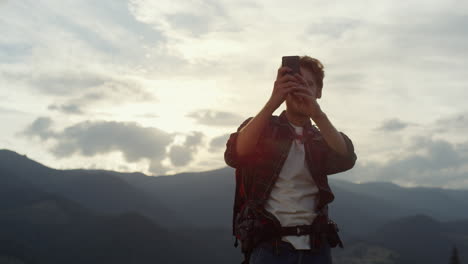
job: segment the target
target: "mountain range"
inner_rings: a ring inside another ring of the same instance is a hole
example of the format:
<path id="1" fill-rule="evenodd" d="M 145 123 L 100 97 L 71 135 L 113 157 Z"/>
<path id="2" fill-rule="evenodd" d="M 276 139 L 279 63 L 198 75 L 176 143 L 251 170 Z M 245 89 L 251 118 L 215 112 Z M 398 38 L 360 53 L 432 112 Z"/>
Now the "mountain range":
<path id="1" fill-rule="evenodd" d="M 23 263 L 199 263 L 241 263 L 240 248 L 233 248 L 234 238 L 231 233 L 232 210 L 235 184 L 234 169 L 227 167 L 210 171 L 153 177 L 138 173 L 125 173 L 101 170 L 59 170 L 47 167 L 11 150 L 0 150 L 0 260 L 7 257 Z M 335 263 L 447 263 L 453 246 L 457 246 L 461 260 L 468 257 L 468 190 L 453 190 L 437 188 L 406 188 L 387 182 L 375 182 L 359 184 L 335 179 L 330 175 L 329 181 L 336 198 L 329 206 L 330 216 L 338 225 L 345 248 L 334 248 L 332 252 Z"/>

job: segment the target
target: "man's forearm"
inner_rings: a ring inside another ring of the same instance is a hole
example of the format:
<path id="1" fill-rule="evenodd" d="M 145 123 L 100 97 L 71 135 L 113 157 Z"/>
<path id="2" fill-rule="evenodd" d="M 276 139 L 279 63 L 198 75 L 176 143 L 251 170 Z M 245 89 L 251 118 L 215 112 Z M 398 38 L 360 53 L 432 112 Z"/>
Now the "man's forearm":
<path id="1" fill-rule="evenodd" d="M 237 145 L 236 147 L 238 156 L 242 156 L 253 152 L 260 136 L 262 131 L 268 123 L 271 116 L 275 110 L 267 103 L 256 116 L 251 119 L 247 125 L 240 130 L 238 136 L 237 141 Z"/>
<path id="2" fill-rule="evenodd" d="M 330 121 L 325 113 L 321 111 L 321 113 L 313 117 L 311 117 L 320 130 L 321 133 L 328 145 L 337 152 L 344 155 L 348 152 L 346 144 L 342 136 L 333 125 Z"/>

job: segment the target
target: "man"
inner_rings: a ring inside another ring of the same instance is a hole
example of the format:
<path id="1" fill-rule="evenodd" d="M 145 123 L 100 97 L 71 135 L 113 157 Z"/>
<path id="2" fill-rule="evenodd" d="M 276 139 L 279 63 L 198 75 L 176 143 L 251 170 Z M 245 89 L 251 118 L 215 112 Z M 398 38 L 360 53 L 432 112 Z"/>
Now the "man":
<path id="1" fill-rule="evenodd" d="M 241 124 L 235 133 L 230 134 L 224 155 L 226 164 L 236 169 L 236 189 L 233 214 L 233 235 L 240 240 L 245 258 L 244 263 L 258 264 L 263 263 L 331 263 L 330 247 L 343 246 L 337 234 L 336 224 L 328 218 L 328 204 L 335 198 L 328 184 L 328 175 L 351 169 L 357 159 L 352 142 L 344 133 L 338 132 L 317 102 L 322 95 L 324 71 L 323 66 L 319 60 L 306 56 L 300 56 L 300 74 L 293 74 L 289 67 L 279 67 L 271 96 L 259 113 L 254 117 L 250 117 Z M 274 116 L 273 112 L 286 100 L 286 109 L 278 116 Z M 310 118 L 317 125 L 312 126 Z"/>

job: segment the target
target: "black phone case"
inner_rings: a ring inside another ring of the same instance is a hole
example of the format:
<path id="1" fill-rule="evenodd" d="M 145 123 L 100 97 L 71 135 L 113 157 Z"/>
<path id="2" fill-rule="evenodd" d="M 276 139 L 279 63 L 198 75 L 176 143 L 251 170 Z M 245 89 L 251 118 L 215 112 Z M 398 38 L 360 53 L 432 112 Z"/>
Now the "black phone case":
<path id="1" fill-rule="evenodd" d="M 282 59 L 282 66 L 287 66 L 292 69 L 293 73 L 292 71 L 293 75 L 295 73 L 301 74 L 300 73 L 299 56 L 283 56 Z"/>

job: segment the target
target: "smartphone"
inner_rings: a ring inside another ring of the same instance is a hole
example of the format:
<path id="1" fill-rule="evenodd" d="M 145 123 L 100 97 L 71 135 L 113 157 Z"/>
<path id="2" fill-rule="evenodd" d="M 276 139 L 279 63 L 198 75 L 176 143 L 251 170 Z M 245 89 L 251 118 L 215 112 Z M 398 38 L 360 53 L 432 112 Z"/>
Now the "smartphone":
<path id="1" fill-rule="evenodd" d="M 296 73 L 300 74 L 300 66 L 299 61 L 300 57 L 298 56 L 283 56 L 282 59 L 282 66 L 286 66 L 292 69 L 292 73 L 290 74 L 294 74 Z"/>

